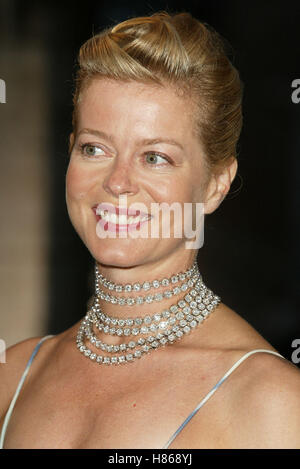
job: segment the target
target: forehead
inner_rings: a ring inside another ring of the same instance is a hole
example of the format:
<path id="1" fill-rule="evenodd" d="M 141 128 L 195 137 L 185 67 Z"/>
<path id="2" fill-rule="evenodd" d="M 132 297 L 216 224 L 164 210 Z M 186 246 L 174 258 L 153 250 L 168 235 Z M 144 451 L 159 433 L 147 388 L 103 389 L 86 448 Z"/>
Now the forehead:
<path id="1" fill-rule="evenodd" d="M 193 136 L 195 132 L 195 106 L 191 99 L 177 88 L 168 84 L 161 85 L 140 83 L 135 81 L 124 82 L 105 78 L 92 80 L 82 93 L 78 105 L 78 125 L 86 127 L 88 121 L 104 125 L 108 125 L 114 122 L 133 129 L 142 128 L 146 130 L 159 128 L 164 131 L 184 138 Z"/>

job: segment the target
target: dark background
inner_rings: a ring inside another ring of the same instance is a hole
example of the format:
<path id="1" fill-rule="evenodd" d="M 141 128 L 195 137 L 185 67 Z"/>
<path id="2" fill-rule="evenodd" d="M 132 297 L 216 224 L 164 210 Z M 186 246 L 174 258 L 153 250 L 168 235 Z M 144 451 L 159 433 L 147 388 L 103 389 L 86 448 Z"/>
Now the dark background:
<path id="1" fill-rule="evenodd" d="M 292 352 L 291 341 L 300 337 L 299 312 L 299 200 L 300 104 L 294 104 L 291 99 L 291 82 L 300 76 L 300 1 L 240 1 L 236 0 L 212 1 L 88 1 L 83 2 L 55 1 L 2 1 L 1 15 L 1 27 L 6 28 L 20 41 L 37 38 L 43 41 L 47 55 L 50 116 L 50 162 L 51 197 L 50 216 L 51 236 L 48 319 L 47 333 L 56 334 L 71 326 L 85 314 L 86 304 L 93 287 L 93 261 L 69 221 L 65 204 L 65 175 L 68 162 L 68 136 L 71 130 L 72 94 L 76 59 L 79 47 L 87 39 L 102 28 L 134 16 L 150 14 L 158 10 L 173 12 L 188 11 L 197 18 L 210 24 L 231 44 L 233 52 L 232 59 L 239 71 L 245 87 L 243 108 L 244 124 L 239 146 L 239 174 L 222 206 L 206 219 L 205 242 L 199 256 L 202 274 L 207 285 L 221 297 L 222 301 L 246 319 L 276 348 L 289 359 Z"/>

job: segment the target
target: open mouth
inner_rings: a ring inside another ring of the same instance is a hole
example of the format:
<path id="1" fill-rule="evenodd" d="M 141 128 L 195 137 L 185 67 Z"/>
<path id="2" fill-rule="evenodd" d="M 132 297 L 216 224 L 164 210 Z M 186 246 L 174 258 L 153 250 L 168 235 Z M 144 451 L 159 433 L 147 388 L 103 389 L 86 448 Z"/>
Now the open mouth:
<path id="1" fill-rule="evenodd" d="M 138 229 L 151 218 L 152 218 L 150 214 L 142 213 L 137 210 L 134 215 L 129 213 L 133 212 L 128 210 L 116 207 L 114 211 L 103 208 L 99 206 L 94 206 L 93 209 L 97 220 L 105 231 L 129 231 Z M 126 210 L 127 214 L 125 212 Z"/>

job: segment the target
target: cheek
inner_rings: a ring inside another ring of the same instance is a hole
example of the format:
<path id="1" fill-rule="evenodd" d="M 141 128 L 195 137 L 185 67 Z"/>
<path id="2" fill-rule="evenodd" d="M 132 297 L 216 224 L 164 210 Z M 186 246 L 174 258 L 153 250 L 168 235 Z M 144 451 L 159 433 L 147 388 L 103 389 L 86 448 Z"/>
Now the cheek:
<path id="1" fill-rule="evenodd" d="M 76 165 L 70 162 L 67 172 L 66 177 L 66 189 L 67 201 L 78 200 L 83 199 L 88 191 L 90 183 L 90 179 L 86 173 L 80 168 Z"/>

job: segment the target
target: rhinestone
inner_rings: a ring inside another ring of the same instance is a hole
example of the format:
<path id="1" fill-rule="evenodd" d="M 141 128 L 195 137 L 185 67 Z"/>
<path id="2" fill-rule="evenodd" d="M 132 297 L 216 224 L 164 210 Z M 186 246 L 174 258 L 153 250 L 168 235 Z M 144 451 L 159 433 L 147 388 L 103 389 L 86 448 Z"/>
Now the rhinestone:
<path id="1" fill-rule="evenodd" d="M 106 344 L 102 343 L 101 342 L 101 347 L 100 345 L 101 350 L 106 351 Z"/>
<path id="2" fill-rule="evenodd" d="M 176 319 L 179 320 L 183 319 L 184 318 L 184 314 L 182 312 L 178 312 L 176 315 Z"/>
<path id="3" fill-rule="evenodd" d="M 185 326 L 183 329 L 183 330 L 185 333 L 189 333 L 191 329 L 189 326 Z"/>
<path id="4" fill-rule="evenodd" d="M 109 334 L 114 335 L 116 333 L 116 329 L 114 328 L 110 328 L 109 330 Z"/>
<path id="5" fill-rule="evenodd" d="M 112 351 L 113 353 L 113 345 L 108 345 L 107 347 L 107 351 L 111 353 Z"/>
<path id="6" fill-rule="evenodd" d="M 199 295 L 198 294 L 195 298 L 196 302 L 198 303 L 202 302 L 202 297 Z"/>
<path id="7" fill-rule="evenodd" d="M 162 313 L 162 316 L 165 318 L 169 318 L 170 316 L 170 312 L 168 310 L 164 310 Z"/>
<path id="8" fill-rule="evenodd" d="M 131 292 L 132 288 L 133 287 L 129 284 L 127 284 L 126 286 L 125 284 L 124 291 L 129 292 Z"/>
<path id="9" fill-rule="evenodd" d="M 158 328 L 163 330 L 166 329 L 167 325 L 168 327 L 168 323 L 167 321 L 163 321 L 159 324 Z"/>
<path id="10" fill-rule="evenodd" d="M 84 351 L 84 355 L 88 357 L 89 355 L 90 357 L 91 351 L 87 349 L 87 350 Z"/>
<path id="11" fill-rule="evenodd" d="M 192 298 L 190 294 L 188 294 L 184 297 L 185 299 L 189 304 L 192 300 Z"/>
<path id="12" fill-rule="evenodd" d="M 139 329 L 137 328 L 133 328 L 131 332 L 132 332 L 133 335 L 138 335 L 139 333 Z"/>
<path id="13" fill-rule="evenodd" d="M 123 334 L 123 330 L 121 329 L 117 329 L 116 333 L 118 336 L 122 336 Z"/>
<path id="14" fill-rule="evenodd" d="M 181 288 L 182 291 L 186 291 L 188 288 L 188 283 L 187 285 L 186 283 L 182 285 Z"/>
<path id="15" fill-rule="evenodd" d="M 126 322 L 127 327 L 128 326 L 132 326 L 134 323 L 133 319 L 127 319 Z"/>
<path id="16" fill-rule="evenodd" d="M 127 304 L 129 305 L 133 305 L 135 303 L 135 299 L 133 298 L 128 298 L 126 301 Z"/>
<path id="17" fill-rule="evenodd" d="M 140 358 L 142 354 L 143 353 L 139 350 L 135 351 L 134 354 L 135 358 Z"/>
<path id="18" fill-rule="evenodd" d="M 172 313 L 176 313 L 178 311 L 178 307 L 176 305 L 172 305 L 170 308 L 170 310 Z"/>
<path id="19" fill-rule="evenodd" d="M 134 348 L 136 345 L 137 344 L 133 341 L 130 341 L 128 344 L 128 345 L 130 348 Z"/>
<path id="20" fill-rule="evenodd" d="M 195 328 L 197 325 L 197 321 L 193 320 L 190 322 L 190 327 Z"/>
<path id="21" fill-rule="evenodd" d="M 119 345 L 115 345 L 113 348 L 114 353 L 115 352 L 119 352 L 120 348 Z"/>
<path id="22" fill-rule="evenodd" d="M 170 342 L 174 341 L 176 337 L 175 336 L 174 334 L 170 334 L 169 336 L 168 334 L 168 339 Z"/>
<path id="23" fill-rule="evenodd" d="M 204 318 L 200 315 L 196 318 L 196 319 L 198 323 L 201 323 L 202 322 Z"/>
<path id="24" fill-rule="evenodd" d="M 172 325 L 176 323 L 176 319 L 174 318 L 169 318 L 168 322 L 170 326 L 171 325 Z"/>
<path id="25" fill-rule="evenodd" d="M 110 295 L 106 295 L 105 298 L 105 300 L 109 302 L 111 298 Z"/>
<path id="26" fill-rule="evenodd" d="M 118 325 L 122 327 L 125 325 L 125 321 L 123 319 L 119 319 L 118 321 Z"/>
<path id="27" fill-rule="evenodd" d="M 140 330 L 142 334 L 145 334 L 149 332 L 149 330 L 147 326 L 142 326 Z"/>
<path id="28" fill-rule="evenodd" d="M 144 323 L 146 324 L 150 324 L 152 321 L 151 315 L 150 317 L 149 315 L 144 318 Z"/>
<path id="29" fill-rule="evenodd" d="M 187 315 L 186 315 L 185 319 L 188 321 L 192 321 L 194 319 L 193 315 L 189 314 Z"/>
<path id="30" fill-rule="evenodd" d="M 118 322 L 116 318 L 112 318 L 111 320 L 111 324 L 113 325 L 117 325 L 117 321 Z"/>
<path id="31" fill-rule="evenodd" d="M 190 307 L 193 308 L 197 308 L 197 302 L 195 301 L 191 301 L 190 303 Z"/>
<path id="32" fill-rule="evenodd" d="M 178 276 L 172 276 L 171 279 L 172 284 L 173 283 L 177 283 L 178 281 Z"/>
<path id="33" fill-rule="evenodd" d="M 192 287 L 194 283 L 193 280 L 188 280 L 187 285 L 189 286 L 187 287 Z"/>
<path id="34" fill-rule="evenodd" d="M 86 348 L 83 344 L 82 347 L 81 345 L 79 350 L 81 351 L 79 352 L 84 352 Z"/>
<path id="35" fill-rule="evenodd" d="M 183 313 L 185 314 L 189 314 L 191 311 L 190 307 L 187 306 L 183 308 Z"/>
<path id="36" fill-rule="evenodd" d="M 198 307 L 200 310 L 204 310 L 205 309 L 205 305 L 201 303 L 198 305 Z"/>
<path id="37" fill-rule="evenodd" d="M 174 295 L 178 295 L 181 291 L 180 287 L 175 287 L 173 290 Z"/>
<path id="38" fill-rule="evenodd" d="M 143 304 L 144 300 L 143 297 L 139 296 L 135 299 L 136 304 Z"/>
<path id="39" fill-rule="evenodd" d="M 158 280 L 154 280 L 152 283 L 152 285 L 154 288 L 158 288 L 160 286 L 160 282 Z"/>
<path id="40" fill-rule="evenodd" d="M 118 357 L 111 357 L 111 363 L 113 364 L 117 364 L 118 362 Z"/>
<path id="41" fill-rule="evenodd" d="M 118 362 L 120 363 L 124 363 L 126 360 L 124 355 L 118 357 Z"/>
<path id="42" fill-rule="evenodd" d="M 102 363 L 103 359 L 104 358 L 100 355 L 98 355 L 96 359 L 97 363 Z"/>
<path id="43" fill-rule="evenodd" d="M 151 330 L 149 331 L 155 332 L 157 330 L 158 326 L 155 324 L 151 324 L 149 328 Z"/>
<path id="44" fill-rule="evenodd" d="M 186 320 L 181 320 L 180 322 L 180 326 L 183 326 L 181 327 L 186 326 L 187 323 Z"/>
<path id="45" fill-rule="evenodd" d="M 106 364 L 110 364 L 110 358 L 108 357 L 104 357 L 103 359 L 103 363 Z"/>
<path id="46" fill-rule="evenodd" d="M 214 309 L 214 306 L 212 305 L 208 305 L 207 308 L 210 312 L 211 311 Z"/>
<path id="47" fill-rule="evenodd" d="M 163 298 L 163 294 L 161 293 L 157 293 L 159 294 L 156 294 L 154 298 L 155 298 L 156 301 L 161 301 Z"/>
<path id="48" fill-rule="evenodd" d="M 145 339 L 143 338 L 139 338 L 138 341 L 139 346 L 140 345 L 144 345 L 145 341 Z"/>
<path id="49" fill-rule="evenodd" d="M 207 317 L 209 315 L 209 311 L 205 309 L 206 310 L 203 310 L 201 314 L 203 315 L 201 316 Z"/>
<path id="50" fill-rule="evenodd" d="M 156 321 L 160 321 L 161 319 L 161 314 L 158 313 L 154 315 L 154 320 Z"/>
<path id="51" fill-rule="evenodd" d="M 115 284 L 113 283 L 109 283 L 108 289 L 110 290 L 114 290 L 115 286 Z"/>
<path id="52" fill-rule="evenodd" d="M 130 335 L 131 331 L 129 328 L 125 328 L 124 331 L 124 335 L 126 336 Z"/>
<path id="53" fill-rule="evenodd" d="M 181 273 L 180 275 L 179 273 L 179 278 L 181 281 L 185 280 L 186 277 L 185 274 Z"/>
<path id="54" fill-rule="evenodd" d="M 153 295 L 150 295 L 145 298 L 146 303 L 152 303 L 153 301 Z"/>
<path id="55" fill-rule="evenodd" d="M 105 333 L 109 333 L 109 329 L 110 330 L 109 326 L 105 326 L 103 329 L 103 330 Z"/>
<path id="56" fill-rule="evenodd" d="M 179 338 L 181 338 L 183 336 L 183 332 L 179 330 L 179 331 L 176 332 L 176 336 Z"/>
<path id="57" fill-rule="evenodd" d="M 150 343 L 154 341 L 154 337 L 153 336 L 149 336 L 147 339 L 148 342 Z"/>
<path id="58" fill-rule="evenodd" d="M 179 330 L 179 326 L 175 325 L 177 326 L 175 326 L 172 328 L 173 332 L 177 332 Z"/>
<path id="59" fill-rule="evenodd" d="M 195 297 L 197 294 L 196 290 L 194 289 L 192 289 L 189 294 L 193 297 Z"/>
<path id="60" fill-rule="evenodd" d="M 150 349 L 151 348 L 147 345 L 144 345 L 143 344 L 142 349 L 144 352 L 148 352 Z"/>
<path id="61" fill-rule="evenodd" d="M 133 355 L 131 354 L 127 354 L 126 357 L 127 362 L 128 361 L 132 361 L 133 359 Z"/>
<path id="62" fill-rule="evenodd" d="M 133 290 L 136 291 L 140 291 L 141 287 L 142 286 L 138 283 L 135 283 L 133 286 Z"/>
<path id="63" fill-rule="evenodd" d="M 151 344 L 151 345 L 153 348 L 157 348 L 159 345 L 158 341 L 156 341 L 154 340 Z"/>
<path id="64" fill-rule="evenodd" d="M 164 334 L 163 334 L 159 332 L 156 336 L 156 339 L 159 340 L 164 337 Z"/>
<path id="65" fill-rule="evenodd" d="M 126 303 L 125 298 L 118 298 L 118 304 L 121 305 L 125 305 Z"/>
<path id="66" fill-rule="evenodd" d="M 126 344 L 120 344 L 119 348 L 120 346 L 120 351 L 125 351 L 127 347 Z"/>
<path id="67" fill-rule="evenodd" d="M 163 295 L 165 296 L 163 297 L 170 298 L 173 296 L 173 295 L 171 291 L 167 290 L 168 291 L 165 291 Z"/>
<path id="68" fill-rule="evenodd" d="M 165 345 L 168 341 L 168 339 L 164 337 L 160 339 L 160 343 L 163 345 Z"/>
<path id="69" fill-rule="evenodd" d="M 164 278 L 161 282 L 162 285 L 164 286 L 168 286 L 169 284 L 169 280 L 166 278 Z"/>
<path id="70" fill-rule="evenodd" d="M 206 305 L 207 305 L 211 302 L 210 301 L 208 298 L 204 298 L 206 299 L 203 299 L 203 303 Z"/>
<path id="71" fill-rule="evenodd" d="M 108 324 L 110 324 L 110 318 L 106 317 L 105 319 L 105 323 Z"/>
<path id="72" fill-rule="evenodd" d="M 141 325 L 143 322 L 142 318 L 136 318 L 135 321 L 135 325 Z"/>
<path id="73" fill-rule="evenodd" d="M 111 303 L 113 304 L 117 304 L 118 303 L 118 299 L 116 297 L 112 297 L 111 299 Z"/>
<path id="74" fill-rule="evenodd" d="M 143 285 L 143 289 L 146 291 L 150 289 L 150 283 L 148 282 L 144 282 Z"/>
<path id="75" fill-rule="evenodd" d="M 181 309 L 182 308 L 186 306 L 186 302 L 184 300 L 180 300 L 178 303 L 178 305 Z"/>

